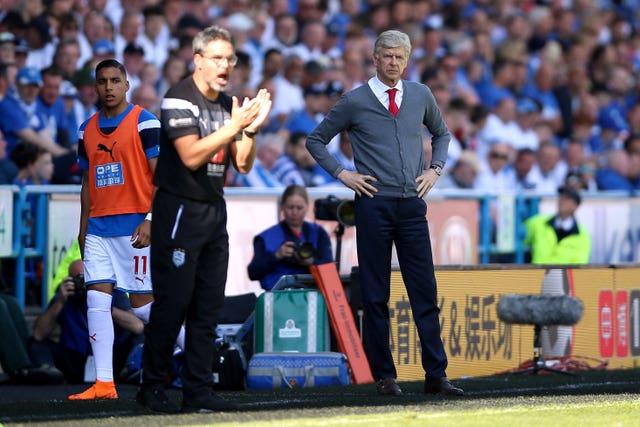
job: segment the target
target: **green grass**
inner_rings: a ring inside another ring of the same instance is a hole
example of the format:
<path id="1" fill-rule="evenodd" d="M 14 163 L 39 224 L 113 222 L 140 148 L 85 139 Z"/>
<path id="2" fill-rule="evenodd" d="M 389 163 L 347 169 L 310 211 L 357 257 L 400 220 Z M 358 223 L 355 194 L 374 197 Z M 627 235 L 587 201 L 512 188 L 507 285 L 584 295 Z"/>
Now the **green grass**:
<path id="1" fill-rule="evenodd" d="M 160 415 L 147 414 L 135 401 L 135 385 L 120 385 L 118 401 L 76 402 L 66 400 L 67 395 L 81 390 L 84 386 L 28 387 L 0 386 L 0 423 L 4 422 L 7 427 L 16 425 L 76 427 L 138 426 L 304 427 L 388 427 L 446 426 L 565 427 L 611 427 L 640 426 L 640 369 L 579 372 L 572 376 L 555 374 L 527 375 L 505 375 L 471 378 L 453 382 L 465 389 L 465 396 L 456 399 L 422 394 L 422 381 L 400 383 L 405 395 L 397 397 L 377 396 L 374 384 L 339 387 L 273 390 L 226 391 L 219 393 L 225 398 L 241 405 L 242 410 L 232 413 Z M 170 390 L 170 398 L 179 404 L 181 395 L 179 390 Z"/>
<path id="2" fill-rule="evenodd" d="M 511 426 L 526 427 L 530 426 L 561 427 L 578 426 L 582 427 L 635 426 L 640 424 L 640 405 L 635 394 L 622 396 L 610 396 L 604 399 L 595 396 L 588 402 L 561 404 L 552 404 L 534 399 L 527 403 L 509 407 L 487 407 L 479 409 L 435 411 L 428 407 L 411 406 L 402 411 L 354 415 L 336 415 L 332 416 L 283 420 L 232 422 L 225 422 L 210 424 L 190 424 L 192 426 L 245 427 L 249 425 L 253 427 L 361 427 L 388 426 L 419 427 L 434 425 L 441 427 L 463 427 L 467 426 L 480 427 Z"/>

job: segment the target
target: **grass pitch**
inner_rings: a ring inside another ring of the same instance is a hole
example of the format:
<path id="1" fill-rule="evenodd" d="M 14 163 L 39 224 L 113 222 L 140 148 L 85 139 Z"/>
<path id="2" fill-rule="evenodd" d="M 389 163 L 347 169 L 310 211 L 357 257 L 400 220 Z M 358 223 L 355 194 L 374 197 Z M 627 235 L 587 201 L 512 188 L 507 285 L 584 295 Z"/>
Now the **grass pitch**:
<path id="1" fill-rule="evenodd" d="M 640 426 L 640 370 L 583 371 L 571 376 L 556 374 L 522 375 L 513 374 L 453 381 L 465 389 L 465 397 L 449 398 L 423 395 L 421 382 L 406 382 L 400 384 L 406 394 L 398 397 L 378 396 L 372 384 L 340 387 L 282 390 L 253 390 L 219 393 L 224 397 L 241 405 L 242 411 L 231 413 L 192 414 L 170 416 L 149 414 L 135 404 L 135 386 L 119 386 L 120 399 L 116 401 L 88 402 L 71 402 L 66 400 L 66 395 L 82 390 L 82 386 L 34 387 L 0 386 L 0 422 L 6 425 L 89 426 L 188 426 L 297 427 L 324 426 L 328 427 L 391 426 L 411 427 L 432 425 L 445 426 L 541 426 L 578 427 L 603 426 Z M 179 402 L 180 392 L 172 389 L 169 396 Z"/>

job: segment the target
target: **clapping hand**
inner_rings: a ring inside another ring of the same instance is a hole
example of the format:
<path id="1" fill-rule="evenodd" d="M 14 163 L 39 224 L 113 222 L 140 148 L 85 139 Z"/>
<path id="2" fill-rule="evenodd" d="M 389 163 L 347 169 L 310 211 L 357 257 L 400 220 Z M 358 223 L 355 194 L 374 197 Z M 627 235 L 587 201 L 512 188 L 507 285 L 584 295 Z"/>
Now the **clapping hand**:
<path id="1" fill-rule="evenodd" d="M 251 124 L 245 129 L 252 132 L 256 132 L 265 121 L 269 115 L 272 105 L 271 94 L 267 90 L 263 88 L 258 91 L 258 93 L 254 99 L 260 107 L 258 114 Z"/>
<path id="2" fill-rule="evenodd" d="M 261 89 L 255 97 L 251 99 L 245 97 L 241 105 L 238 99 L 235 95 L 232 99 L 232 120 L 238 121 L 240 129 L 245 129 L 254 133 L 266 119 L 270 111 L 272 103 L 270 93 L 265 89 Z"/>

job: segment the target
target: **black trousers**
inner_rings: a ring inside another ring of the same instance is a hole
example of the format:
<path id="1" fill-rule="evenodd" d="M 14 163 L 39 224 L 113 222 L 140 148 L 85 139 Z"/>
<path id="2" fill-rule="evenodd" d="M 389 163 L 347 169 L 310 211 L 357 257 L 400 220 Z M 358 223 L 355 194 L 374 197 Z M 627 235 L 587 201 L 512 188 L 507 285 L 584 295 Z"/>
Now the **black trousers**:
<path id="1" fill-rule="evenodd" d="M 389 344 L 389 308 L 392 246 L 395 242 L 402 277 L 406 287 L 415 323 L 421 343 L 422 363 L 427 378 L 438 378 L 446 376 L 447 359 L 440 335 L 439 310 L 437 303 L 437 290 L 428 225 L 426 218 L 426 203 L 420 198 L 397 198 L 374 196 L 373 198 L 357 197 L 355 201 L 355 220 L 360 279 L 364 317 L 364 347 L 375 379 L 396 378 L 397 374 Z"/>
<path id="2" fill-rule="evenodd" d="M 213 384 L 212 371 L 216 324 L 219 310 L 223 307 L 229 255 L 226 205 L 224 201 L 202 202 L 176 196 L 159 190 L 154 199 L 152 228 L 151 265 L 154 299 L 151 309 L 150 320 L 145 329 L 145 339 L 143 353 L 143 384 L 150 385 L 164 383 L 171 370 L 171 360 L 175 341 L 184 320 L 186 328 L 185 355 L 182 376 L 184 400 L 194 399 L 202 393 L 206 393 Z"/>

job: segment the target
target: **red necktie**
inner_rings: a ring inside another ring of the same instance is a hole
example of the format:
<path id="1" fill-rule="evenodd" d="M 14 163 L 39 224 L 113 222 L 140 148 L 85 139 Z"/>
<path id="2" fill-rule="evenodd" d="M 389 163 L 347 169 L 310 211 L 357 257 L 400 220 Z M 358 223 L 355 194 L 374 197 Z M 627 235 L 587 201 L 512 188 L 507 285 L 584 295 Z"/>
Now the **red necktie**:
<path id="1" fill-rule="evenodd" d="M 394 116 L 398 116 L 397 115 L 399 108 L 395 101 L 395 96 L 398 89 L 394 88 L 390 89 L 386 91 L 389 95 L 389 110 Z"/>

